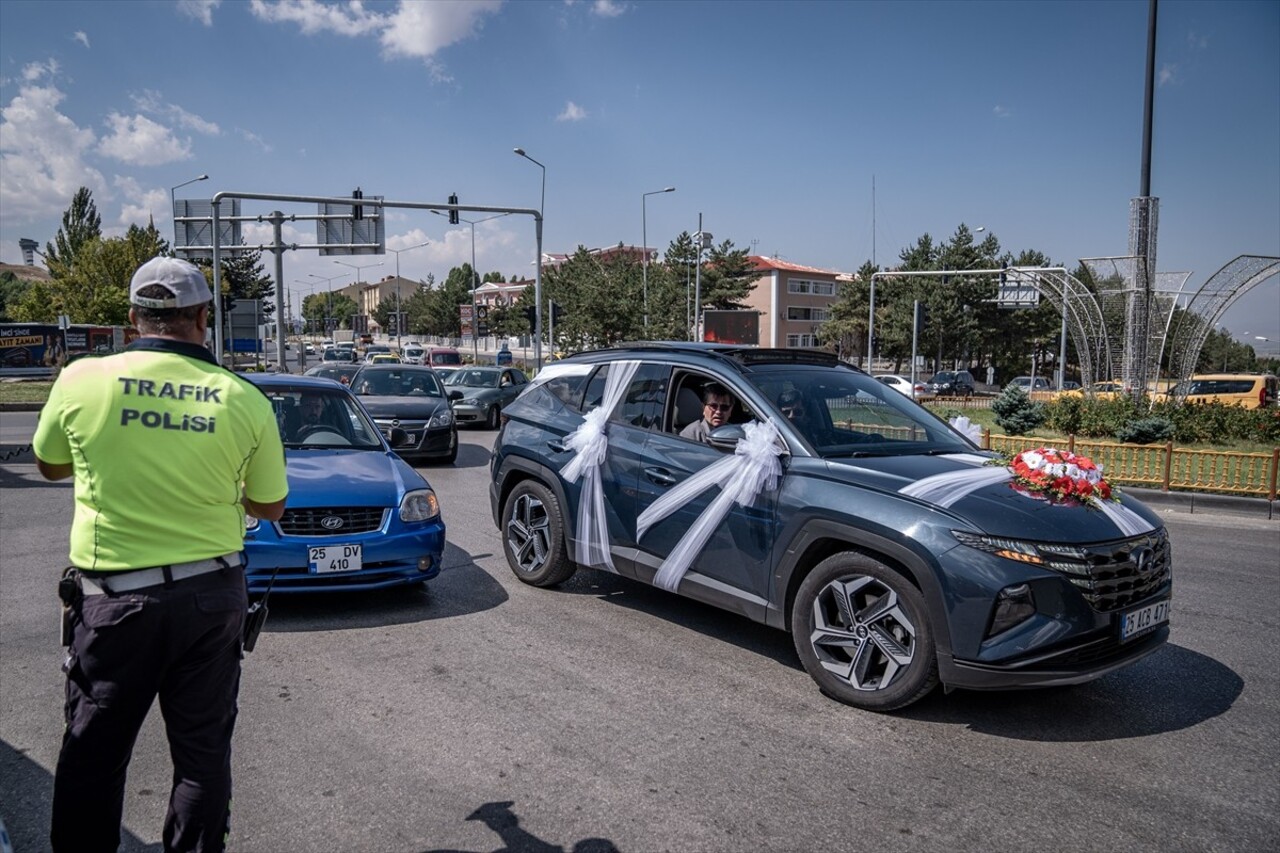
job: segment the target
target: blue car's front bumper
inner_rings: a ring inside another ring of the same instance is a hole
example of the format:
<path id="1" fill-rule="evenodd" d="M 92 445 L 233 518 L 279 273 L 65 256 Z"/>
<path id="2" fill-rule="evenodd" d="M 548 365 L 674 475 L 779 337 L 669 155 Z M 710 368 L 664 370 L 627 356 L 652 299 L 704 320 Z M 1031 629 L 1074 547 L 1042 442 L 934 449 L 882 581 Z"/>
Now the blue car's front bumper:
<path id="1" fill-rule="evenodd" d="M 400 521 L 395 510 L 387 510 L 380 529 L 365 533 L 330 536 L 298 536 L 282 535 L 278 524 L 263 523 L 246 535 L 245 549 L 248 559 L 247 577 L 250 594 L 264 593 L 273 574 L 278 569 L 272 590 L 282 592 L 304 592 L 368 590 L 429 580 L 440 573 L 446 528 L 439 517 L 429 522 L 407 523 Z M 360 544 L 362 552 L 362 568 L 357 571 L 316 574 L 309 570 L 309 548 L 335 545 Z"/>

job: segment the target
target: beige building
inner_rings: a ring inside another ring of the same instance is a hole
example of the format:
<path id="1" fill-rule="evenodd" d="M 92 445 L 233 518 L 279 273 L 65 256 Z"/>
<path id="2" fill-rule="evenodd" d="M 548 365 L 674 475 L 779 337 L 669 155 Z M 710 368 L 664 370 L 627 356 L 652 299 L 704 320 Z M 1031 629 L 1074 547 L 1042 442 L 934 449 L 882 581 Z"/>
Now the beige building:
<path id="1" fill-rule="evenodd" d="M 383 299 L 394 299 L 398 292 L 401 302 L 406 301 L 419 290 L 427 287 L 427 283 L 393 276 L 388 276 L 376 283 L 358 282 L 333 291 L 352 299 L 357 305 L 360 313 L 370 317 L 369 324 L 370 331 L 375 332 L 380 329 L 371 316 Z"/>
<path id="2" fill-rule="evenodd" d="M 753 263 L 758 275 L 745 302 L 748 308 L 759 312 L 759 346 L 801 348 L 818 346 L 816 335 L 818 328 L 829 318 L 831 306 L 837 301 L 839 281 L 848 279 L 847 274 L 793 263 L 775 258 L 752 256 L 748 259 Z"/>

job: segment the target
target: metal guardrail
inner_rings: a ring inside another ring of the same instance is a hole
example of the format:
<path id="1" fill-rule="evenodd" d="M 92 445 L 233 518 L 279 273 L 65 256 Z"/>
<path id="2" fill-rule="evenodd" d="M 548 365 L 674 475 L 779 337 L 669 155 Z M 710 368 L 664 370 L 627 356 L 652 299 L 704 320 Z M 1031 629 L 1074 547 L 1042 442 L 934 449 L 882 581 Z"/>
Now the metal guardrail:
<path id="1" fill-rule="evenodd" d="M 1104 468 L 1107 480 L 1113 483 L 1155 487 L 1164 491 L 1183 490 L 1262 497 L 1272 501 L 1277 500 L 1277 487 L 1280 476 L 1280 446 L 1267 453 L 1249 453 L 1176 448 L 1171 441 L 1164 444 L 1134 445 L 1095 441 L 1077 441 L 1074 435 L 1068 435 L 1066 446 L 1068 451 L 1085 455 Z M 1024 450 L 1057 443 L 1034 437 L 995 435 L 984 429 L 982 447 L 1011 456 Z"/>

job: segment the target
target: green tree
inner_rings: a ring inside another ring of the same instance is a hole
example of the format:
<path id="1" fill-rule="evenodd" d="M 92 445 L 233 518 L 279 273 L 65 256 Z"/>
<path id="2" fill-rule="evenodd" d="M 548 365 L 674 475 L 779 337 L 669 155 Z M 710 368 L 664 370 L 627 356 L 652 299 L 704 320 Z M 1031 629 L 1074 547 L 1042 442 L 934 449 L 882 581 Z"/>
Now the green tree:
<path id="1" fill-rule="evenodd" d="M 0 274 L 0 322 L 10 322 L 14 320 L 13 312 L 22 300 L 26 292 L 31 286 L 30 280 L 20 278 L 13 272 L 7 270 Z"/>
<path id="2" fill-rule="evenodd" d="M 223 313 L 230 312 L 237 300 L 264 300 L 262 311 L 263 317 L 271 317 L 275 310 L 275 304 L 264 301 L 274 299 L 275 293 L 273 278 L 265 271 L 261 250 L 241 248 L 234 253 L 228 253 L 222 257 L 221 288 Z M 192 262 L 208 271 L 212 269 L 212 259 L 198 258 Z"/>
<path id="3" fill-rule="evenodd" d="M 827 321 L 819 328 L 818 339 L 822 343 L 833 348 L 844 358 L 856 357 L 865 358 L 870 287 L 871 277 L 881 269 L 867 260 L 859 269 L 852 280 L 839 282 L 837 286 L 837 300 L 832 304 Z"/>
<path id="4" fill-rule="evenodd" d="M 758 275 L 749 259 L 748 249 L 733 249 L 733 241 L 726 239 L 720 244 L 711 248 L 701 276 L 702 309 L 740 309 L 746 307 L 745 302 L 751 291 L 752 284 Z"/>
<path id="5" fill-rule="evenodd" d="M 46 243 L 45 260 L 51 274 L 57 278 L 74 265 L 77 254 L 87 242 L 101 238 L 101 220 L 89 189 L 82 186 L 77 191 L 62 218 L 62 225 L 52 242 Z"/>

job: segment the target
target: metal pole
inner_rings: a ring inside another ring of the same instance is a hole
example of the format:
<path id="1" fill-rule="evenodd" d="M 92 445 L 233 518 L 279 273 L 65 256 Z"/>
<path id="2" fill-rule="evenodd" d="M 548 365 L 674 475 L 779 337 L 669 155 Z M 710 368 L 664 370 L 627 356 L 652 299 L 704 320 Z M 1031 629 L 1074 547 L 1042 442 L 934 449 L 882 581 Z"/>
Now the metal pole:
<path id="1" fill-rule="evenodd" d="M 867 341 L 867 365 L 866 371 L 869 375 L 872 371 L 873 352 L 872 348 L 874 337 L 873 331 L 874 327 L 875 293 L 876 273 L 872 274 L 870 284 L 869 312 Z"/>
<path id="2" fill-rule="evenodd" d="M 535 278 L 535 323 L 534 356 L 536 372 L 540 372 L 542 365 L 542 348 L 541 344 L 542 324 L 542 286 L 543 220 L 540 212 L 535 222 L 537 256 Z"/>
<path id="3" fill-rule="evenodd" d="M 399 253 L 397 250 L 396 255 L 396 282 L 395 286 L 396 300 L 396 342 L 397 354 L 401 353 L 401 328 L 402 322 L 400 296 L 400 274 Z"/>
<path id="4" fill-rule="evenodd" d="M 211 204 L 213 241 L 212 252 L 213 280 L 214 312 L 215 318 L 215 345 L 214 352 L 219 365 L 225 366 L 223 362 L 224 348 L 220 265 L 221 261 L 220 242 L 218 238 L 220 226 L 219 222 L 220 202 L 215 196 Z"/>
<path id="5" fill-rule="evenodd" d="M 268 219 L 273 228 L 273 244 L 272 251 L 274 255 L 276 310 L 277 363 L 280 372 L 287 372 L 281 312 L 283 308 L 283 301 L 282 297 L 283 289 L 283 254 L 285 247 L 282 242 L 282 225 L 285 217 L 281 211 L 273 211 Z"/>
<path id="6" fill-rule="evenodd" d="M 476 295 L 477 284 L 475 246 L 475 222 L 470 222 L 471 236 L 471 300 L 472 306 L 471 327 L 473 343 L 473 363 L 478 365 L 478 338 L 479 328 Z"/>
<path id="7" fill-rule="evenodd" d="M 1153 118 L 1157 15 L 1158 0 L 1149 0 L 1149 18 L 1144 101 L 1143 144 L 1141 167 L 1141 181 L 1140 196 L 1145 197 L 1150 195 L 1150 174 Z"/>
<path id="8" fill-rule="evenodd" d="M 646 340 L 648 336 L 649 315 L 648 310 L 647 283 L 648 251 L 647 242 L 647 217 L 646 212 L 647 192 L 642 197 L 642 250 L 643 254 L 642 263 L 643 295 L 644 321 L 643 329 Z"/>
<path id="9" fill-rule="evenodd" d="M 910 377 L 911 387 L 911 399 L 915 399 L 915 392 L 917 353 L 918 334 L 920 325 L 920 320 L 919 316 L 920 306 L 919 300 L 913 300 L 913 315 L 912 348 Z"/>
<path id="10" fill-rule="evenodd" d="M 693 317 L 694 327 L 694 340 L 699 342 L 703 341 L 703 332 L 700 321 L 701 311 L 701 301 L 700 282 L 702 247 L 703 215 L 699 212 L 698 229 L 695 245 L 696 255 L 696 265 L 694 299 L 694 313 Z"/>

